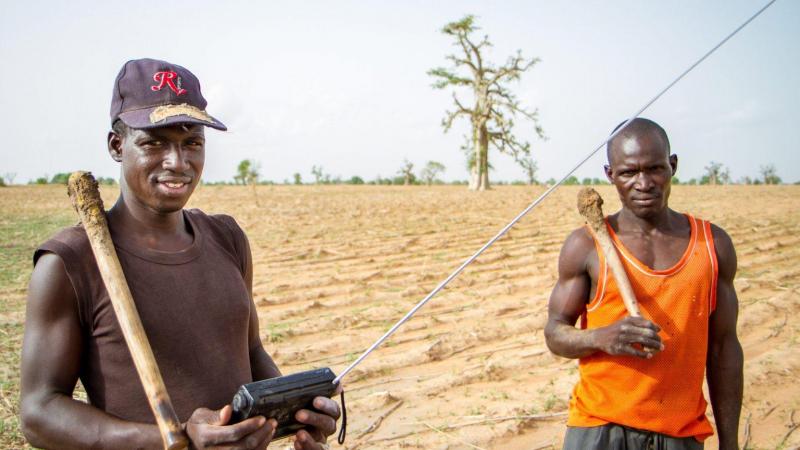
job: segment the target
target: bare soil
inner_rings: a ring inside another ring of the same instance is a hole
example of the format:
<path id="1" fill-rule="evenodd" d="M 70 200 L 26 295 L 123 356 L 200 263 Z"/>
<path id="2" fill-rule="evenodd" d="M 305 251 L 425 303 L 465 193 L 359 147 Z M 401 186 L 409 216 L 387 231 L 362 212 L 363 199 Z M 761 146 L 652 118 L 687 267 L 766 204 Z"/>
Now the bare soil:
<path id="1" fill-rule="evenodd" d="M 345 379 L 349 421 L 346 448 L 379 449 L 538 449 L 561 448 L 568 399 L 577 376 L 577 362 L 552 356 L 543 340 L 547 300 L 555 280 L 558 253 L 566 235 L 584 222 L 576 210 L 577 187 L 563 187 L 462 273 L 382 347 Z M 542 191 L 543 187 L 500 187 L 478 195 L 460 187 L 293 186 L 233 187 L 201 186 L 189 206 L 233 215 L 248 234 L 255 262 L 254 298 L 258 306 L 264 344 L 284 373 L 328 366 L 339 372 Z M 710 220 L 727 230 L 736 245 L 740 265 L 736 283 L 740 304 L 739 333 L 745 353 L 745 396 L 740 435 L 751 449 L 793 448 L 800 444 L 800 430 L 787 434 L 800 420 L 799 355 L 800 324 L 792 318 L 800 312 L 800 186 L 674 186 L 671 207 Z M 51 187 L 0 188 L 2 212 L 28 217 L 71 210 L 66 193 Z M 1 317 L 9 331 L 2 351 L 18 351 L 24 313 L 24 286 L 30 273 L 29 260 L 24 272 L 1 287 L 8 304 Z M 11 424 L 16 410 L 18 377 L 13 358 L 4 358 L 3 373 L 9 377 L 1 412 Z M 619 201 L 611 187 L 599 186 L 606 215 L 618 209 Z M 15 448 L 21 439 L 6 428 L 2 441 Z M 103 187 L 103 197 L 109 205 L 117 191 Z M 716 448 L 715 438 L 709 439 L 706 448 Z"/>

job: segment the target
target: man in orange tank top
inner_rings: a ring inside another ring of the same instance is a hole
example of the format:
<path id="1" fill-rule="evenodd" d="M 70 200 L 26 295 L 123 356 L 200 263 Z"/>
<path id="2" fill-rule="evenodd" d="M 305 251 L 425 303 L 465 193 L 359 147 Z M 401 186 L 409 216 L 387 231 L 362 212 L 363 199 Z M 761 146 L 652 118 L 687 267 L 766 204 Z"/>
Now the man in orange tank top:
<path id="1" fill-rule="evenodd" d="M 560 356 L 579 359 L 580 378 L 571 396 L 564 449 L 699 449 L 713 430 L 705 415 L 707 404 L 701 390 L 706 378 L 721 449 L 738 449 L 738 427 L 742 397 L 742 351 L 736 332 L 738 301 L 733 284 L 737 263 L 733 241 L 722 228 L 668 208 L 671 179 L 677 168 L 677 155 L 671 154 L 668 137 L 658 123 L 638 117 L 607 145 L 606 176 L 617 189 L 623 209 L 607 217 L 606 224 L 640 305 L 642 317 L 628 317 L 616 284 L 597 245 L 592 231 L 586 226 L 573 231 L 564 244 L 559 258 L 559 277 L 550 298 L 545 337 L 551 351 Z"/>

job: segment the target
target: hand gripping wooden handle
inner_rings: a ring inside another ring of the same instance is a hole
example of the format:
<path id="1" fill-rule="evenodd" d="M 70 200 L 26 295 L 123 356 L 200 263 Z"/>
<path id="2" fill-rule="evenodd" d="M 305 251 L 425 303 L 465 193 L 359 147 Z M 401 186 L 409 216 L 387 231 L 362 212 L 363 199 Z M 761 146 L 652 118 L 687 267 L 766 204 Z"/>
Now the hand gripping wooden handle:
<path id="1" fill-rule="evenodd" d="M 595 232 L 603 252 L 615 278 L 626 308 L 631 316 L 636 317 L 641 316 L 633 290 L 615 247 L 607 230 L 602 210 L 602 198 L 597 191 L 591 188 L 583 188 L 578 195 L 578 210 Z"/>
<path id="2" fill-rule="evenodd" d="M 109 232 L 102 200 L 99 194 L 97 183 L 90 172 L 75 172 L 69 177 L 68 192 L 73 204 L 79 215 L 89 239 L 100 273 L 109 295 L 115 313 L 157 423 L 166 450 L 188 449 L 188 440 L 175 413 L 158 368 L 120 264 Z"/>

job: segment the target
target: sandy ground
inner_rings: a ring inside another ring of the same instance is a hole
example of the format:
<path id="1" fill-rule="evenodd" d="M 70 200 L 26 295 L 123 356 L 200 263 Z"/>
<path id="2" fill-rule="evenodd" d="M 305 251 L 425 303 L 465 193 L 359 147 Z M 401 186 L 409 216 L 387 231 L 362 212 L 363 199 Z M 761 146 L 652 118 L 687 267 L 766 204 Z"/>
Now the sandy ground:
<path id="1" fill-rule="evenodd" d="M 349 419 L 347 448 L 559 448 L 563 436 L 566 405 L 577 375 L 576 362 L 552 356 L 542 340 L 547 300 L 556 276 L 557 255 L 565 235 L 583 222 L 575 209 L 576 188 L 562 188 L 480 258 L 346 379 Z M 402 188 L 309 187 L 301 189 L 264 187 L 255 194 L 233 189 L 203 189 L 195 201 L 209 210 L 225 210 L 235 215 L 251 238 L 255 265 L 255 297 L 259 308 L 265 344 L 285 373 L 326 365 L 338 372 L 541 192 L 543 188 L 501 188 L 478 196 L 459 188 Z M 800 390 L 795 380 L 800 362 L 797 345 L 799 327 L 790 317 L 800 311 L 800 249 L 800 205 L 797 188 L 719 187 L 675 187 L 672 206 L 713 221 L 727 230 L 736 244 L 740 262 L 736 285 L 742 303 L 739 328 L 746 358 L 746 395 L 741 429 L 749 428 L 749 446 L 774 449 L 799 416 L 789 417 L 800 405 Z M 600 188 L 609 213 L 620 205 L 611 188 Z M 789 447 L 800 443 L 800 432 L 786 440 Z"/>
<path id="2" fill-rule="evenodd" d="M 561 448 L 568 397 L 577 377 L 577 362 L 552 356 L 543 340 L 547 299 L 556 278 L 557 255 L 564 237 L 583 223 L 574 206 L 578 187 L 561 188 L 474 263 L 345 380 L 348 410 L 348 449 L 538 449 Z M 254 298 L 258 306 L 264 344 L 285 374 L 323 366 L 339 372 L 542 191 L 542 187 L 502 187 L 486 193 L 469 193 L 464 187 L 285 186 L 250 188 L 201 186 L 189 206 L 233 215 L 249 235 L 255 264 Z M 739 441 L 753 448 L 792 448 L 800 444 L 800 430 L 786 436 L 800 420 L 800 388 L 797 383 L 800 327 L 792 317 L 800 312 L 800 214 L 799 187 L 720 186 L 700 187 L 674 186 L 672 207 L 715 222 L 730 232 L 739 254 L 739 271 L 735 282 L 741 305 L 739 331 L 745 354 L 745 397 Z M 620 206 L 611 188 L 600 187 L 608 214 Z M 717 448 L 714 437 L 706 448 Z"/>

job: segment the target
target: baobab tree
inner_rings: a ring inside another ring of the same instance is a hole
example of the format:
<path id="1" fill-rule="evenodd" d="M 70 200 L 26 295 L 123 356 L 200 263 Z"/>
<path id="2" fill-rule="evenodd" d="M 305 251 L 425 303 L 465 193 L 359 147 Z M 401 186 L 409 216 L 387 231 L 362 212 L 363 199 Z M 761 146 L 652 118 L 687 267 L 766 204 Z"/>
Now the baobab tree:
<path id="1" fill-rule="evenodd" d="M 768 164 L 770 165 L 760 167 L 760 172 L 762 176 L 763 183 L 768 185 L 775 184 L 780 184 L 782 180 L 778 175 L 777 177 L 776 169 L 773 164 Z"/>
<path id="2" fill-rule="evenodd" d="M 405 158 L 403 165 L 399 171 L 398 170 L 398 175 L 403 176 L 403 185 L 409 185 L 416 181 L 413 171 L 414 164 L 409 161 Z"/>
<path id="3" fill-rule="evenodd" d="M 432 184 L 438 174 L 446 170 L 445 166 L 441 163 L 436 161 L 429 161 L 426 165 L 422 170 L 420 176 L 425 182 L 429 186 Z"/>
<path id="4" fill-rule="evenodd" d="M 519 161 L 530 154 L 530 143 L 519 140 L 513 133 L 514 121 L 518 115 L 533 122 L 533 128 L 540 139 L 546 138 L 538 119 L 538 111 L 523 108 L 508 86 L 510 82 L 518 81 L 523 73 L 539 62 L 538 58 L 525 59 L 519 50 L 500 67 L 485 60 L 485 50 L 492 45 L 486 35 L 478 41 L 472 34 L 479 29 L 475 24 L 475 16 L 469 15 L 458 21 L 449 23 L 442 29 L 443 33 L 455 39 L 456 54 L 447 55 L 446 59 L 453 63 L 451 68 L 437 67 L 427 73 L 436 78 L 433 87 L 439 89 L 451 87 L 472 90 L 472 104 L 462 102 L 455 91 L 452 93 L 455 109 L 447 112 L 442 122 L 445 132 L 449 130 L 457 118 L 462 116 L 470 119 L 471 133 L 465 136 L 465 146 L 470 152 L 468 159 L 471 174 L 469 186 L 471 190 L 489 190 L 488 166 L 488 152 L 490 147 L 507 154 Z"/>
<path id="5" fill-rule="evenodd" d="M 730 177 L 728 169 L 721 163 L 711 161 L 708 166 L 703 167 L 706 173 L 701 180 L 701 184 L 717 185 L 718 184 L 728 184 L 730 181 Z"/>
<path id="6" fill-rule="evenodd" d="M 321 166 L 319 166 L 313 165 L 311 171 L 312 175 L 313 175 L 315 180 L 315 184 L 320 184 L 322 181 L 324 176 L 323 171 Z"/>

